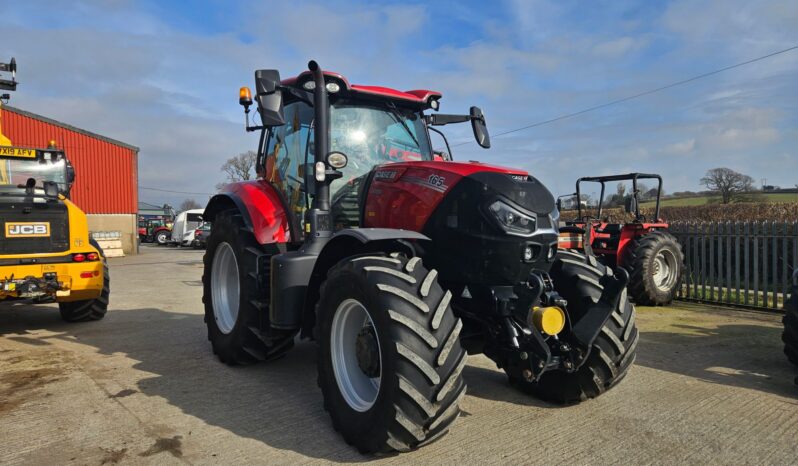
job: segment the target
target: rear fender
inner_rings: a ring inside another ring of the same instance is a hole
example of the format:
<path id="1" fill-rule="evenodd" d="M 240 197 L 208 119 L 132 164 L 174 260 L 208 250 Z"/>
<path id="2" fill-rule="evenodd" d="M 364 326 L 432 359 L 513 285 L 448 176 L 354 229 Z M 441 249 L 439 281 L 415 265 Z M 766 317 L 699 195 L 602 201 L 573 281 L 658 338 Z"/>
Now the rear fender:
<path id="1" fill-rule="evenodd" d="M 322 282 L 326 279 L 328 271 L 345 258 L 359 255 L 374 254 L 383 254 L 393 252 L 402 252 L 411 257 L 423 254 L 422 243 L 430 241 L 428 237 L 420 233 L 406 230 L 378 228 L 362 228 L 341 230 L 335 234 L 323 248 L 317 258 L 309 279 L 303 307 L 302 324 L 302 338 L 312 338 L 316 320 L 315 305 L 320 296 L 319 291 Z"/>
<path id="2" fill-rule="evenodd" d="M 211 198 L 202 217 L 212 222 L 215 217 L 219 212 L 230 209 L 236 209 L 241 213 L 245 226 L 251 230 L 259 244 L 280 243 L 286 243 L 292 241 L 290 217 L 284 202 L 273 186 L 264 180 L 256 180 L 233 183 L 226 185 L 220 193 Z"/>
<path id="3" fill-rule="evenodd" d="M 636 238 L 644 236 L 654 230 L 663 229 L 667 229 L 669 225 L 666 223 L 636 223 L 624 225 L 622 229 L 617 251 L 616 256 L 616 266 L 625 266 L 624 262 L 627 257 L 627 250 Z"/>

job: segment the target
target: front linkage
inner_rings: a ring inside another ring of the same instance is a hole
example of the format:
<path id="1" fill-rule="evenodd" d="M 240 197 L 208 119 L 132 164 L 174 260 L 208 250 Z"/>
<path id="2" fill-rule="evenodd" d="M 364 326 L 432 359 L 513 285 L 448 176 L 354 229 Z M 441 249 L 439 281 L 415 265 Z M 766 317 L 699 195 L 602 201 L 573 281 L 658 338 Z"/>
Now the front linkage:
<path id="1" fill-rule="evenodd" d="M 528 382 L 538 382 L 545 372 L 555 370 L 570 373 L 578 371 L 589 357 L 593 343 L 607 320 L 618 307 L 628 280 L 628 275 L 622 268 L 611 275 L 607 274 L 601 277 L 600 284 L 603 290 L 598 301 L 582 314 L 579 320 L 575 322 L 573 313 L 568 312 L 568 302 L 555 290 L 553 281 L 547 272 L 532 271 L 528 284 L 523 287 L 498 286 L 490 288 L 494 298 L 494 312 L 501 323 L 501 331 L 497 333 L 494 346 L 485 349 L 487 355 L 496 361 L 498 365 L 506 371 L 511 379 L 519 379 Z M 560 315 L 563 319 L 561 324 L 556 323 Z"/>

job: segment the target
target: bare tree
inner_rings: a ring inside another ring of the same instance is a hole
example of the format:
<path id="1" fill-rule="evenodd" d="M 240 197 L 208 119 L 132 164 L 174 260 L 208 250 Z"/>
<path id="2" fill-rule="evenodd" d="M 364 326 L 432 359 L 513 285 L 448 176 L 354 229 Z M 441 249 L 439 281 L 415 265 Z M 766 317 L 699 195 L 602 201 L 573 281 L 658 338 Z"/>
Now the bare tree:
<path id="1" fill-rule="evenodd" d="M 610 207 L 620 206 L 624 204 L 624 200 L 626 197 L 626 192 L 627 188 L 625 184 L 621 182 L 619 182 L 616 187 L 616 193 L 611 196 L 608 201 L 606 205 Z"/>
<path id="2" fill-rule="evenodd" d="M 187 210 L 196 209 L 201 208 L 201 206 L 196 200 L 192 199 L 186 199 L 180 204 L 179 208 L 179 212 L 183 212 Z"/>
<path id="3" fill-rule="evenodd" d="M 700 183 L 705 186 L 709 191 L 720 194 L 723 204 L 727 204 L 739 198 L 741 194 L 753 190 L 753 178 L 747 175 L 740 173 L 728 168 L 715 168 L 707 171 L 706 175 L 700 179 Z"/>
<path id="4" fill-rule="evenodd" d="M 248 151 L 230 158 L 221 166 L 221 170 L 226 176 L 225 182 L 217 185 L 217 190 L 228 183 L 253 179 L 255 174 L 255 167 L 257 155 L 254 151 Z"/>

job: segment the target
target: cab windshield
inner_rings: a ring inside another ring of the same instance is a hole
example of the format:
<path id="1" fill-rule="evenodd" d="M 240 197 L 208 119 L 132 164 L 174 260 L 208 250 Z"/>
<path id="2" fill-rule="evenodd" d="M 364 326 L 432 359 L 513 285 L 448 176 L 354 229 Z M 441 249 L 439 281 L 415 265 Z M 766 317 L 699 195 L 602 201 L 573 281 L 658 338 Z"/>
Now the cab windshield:
<path id="1" fill-rule="evenodd" d="M 343 99 L 333 101 L 330 110 L 330 150 L 344 153 L 348 159 L 348 165 L 341 170 L 343 176 L 330 184 L 333 217 L 337 228 L 358 227 L 359 197 L 361 188 L 366 177 L 375 166 L 393 162 L 428 160 L 433 159 L 424 121 L 419 113 L 397 107 L 390 103 L 377 103 L 373 104 Z M 281 191 L 291 211 L 302 220 L 304 211 L 308 208 L 313 188 L 305 186 L 308 173 L 313 174 L 313 108 L 305 102 L 295 101 L 286 105 L 284 110 L 285 124 L 271 128 L 264 152 L 264 160 L 261 175 Z"/>
<path id="2" fill-rule="evenodd" d="M 28 179 L 33 178 L 36 182 L 36 188 L 43 188 L 44 182 L 49 181 L 57 183 L 60 191 L 65 192 L 68 190 L 66 179 L 66 161 L 63 159 L 56 160 L 36 159 L 0 158 L 0 192 L 16 191 L 24 188 Z"/>
<path id="3" fill-rule="evenodd" d="M 395 162 L 429 160 L 433 159 L 424 123 L 420 114 L 388 104 L 369 106 L 364 106 L 362 102 L 356 104 L 343 100 L 331 104 L 330 121 L 330 150 L 344 153 L 348 160 L 347 165 L 341 171 L 343 176 L 330 184 L 331 208 L 335 229 L 359 227 L 359 205 L 361 189 L 368 174 L 375 166 Z"/>
<path id="4" fill-rule="evenodd" d="M 334 103 L 331 107 L 330 118 L 330 141 L 331 151 L 343 152 L 348 158 L 348 165 L 343 170 L 343 181 L 361 176 L 367 173 L 375 166 L 391 162 L 433 160 L 424 123 L 418 113 L 384 104 L 377 106 L 363 106 L 362 102 L 355 104 L 345 100 Z"/>

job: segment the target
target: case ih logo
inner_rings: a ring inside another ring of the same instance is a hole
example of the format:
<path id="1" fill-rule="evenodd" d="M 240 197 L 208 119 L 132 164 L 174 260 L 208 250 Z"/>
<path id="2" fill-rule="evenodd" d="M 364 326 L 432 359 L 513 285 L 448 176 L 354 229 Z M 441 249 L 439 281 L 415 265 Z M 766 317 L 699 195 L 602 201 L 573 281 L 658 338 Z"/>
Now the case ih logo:
<path id="1" fill-rule="evenodd" d="M 398 171 L 394 170 L 381 170 L 375 172 L 374 178 L 377 180 L 386 181 L 394 181 L 398 176 Z"/>
<path id="2" fill-rule="evenodd" d="M 49 222 L 23 222 L 16 223 L 10 222 L 5 224 L 5 234 L 6 238 L 17 238 L 40 237 L 50 237 L 50 226 Z"/>

